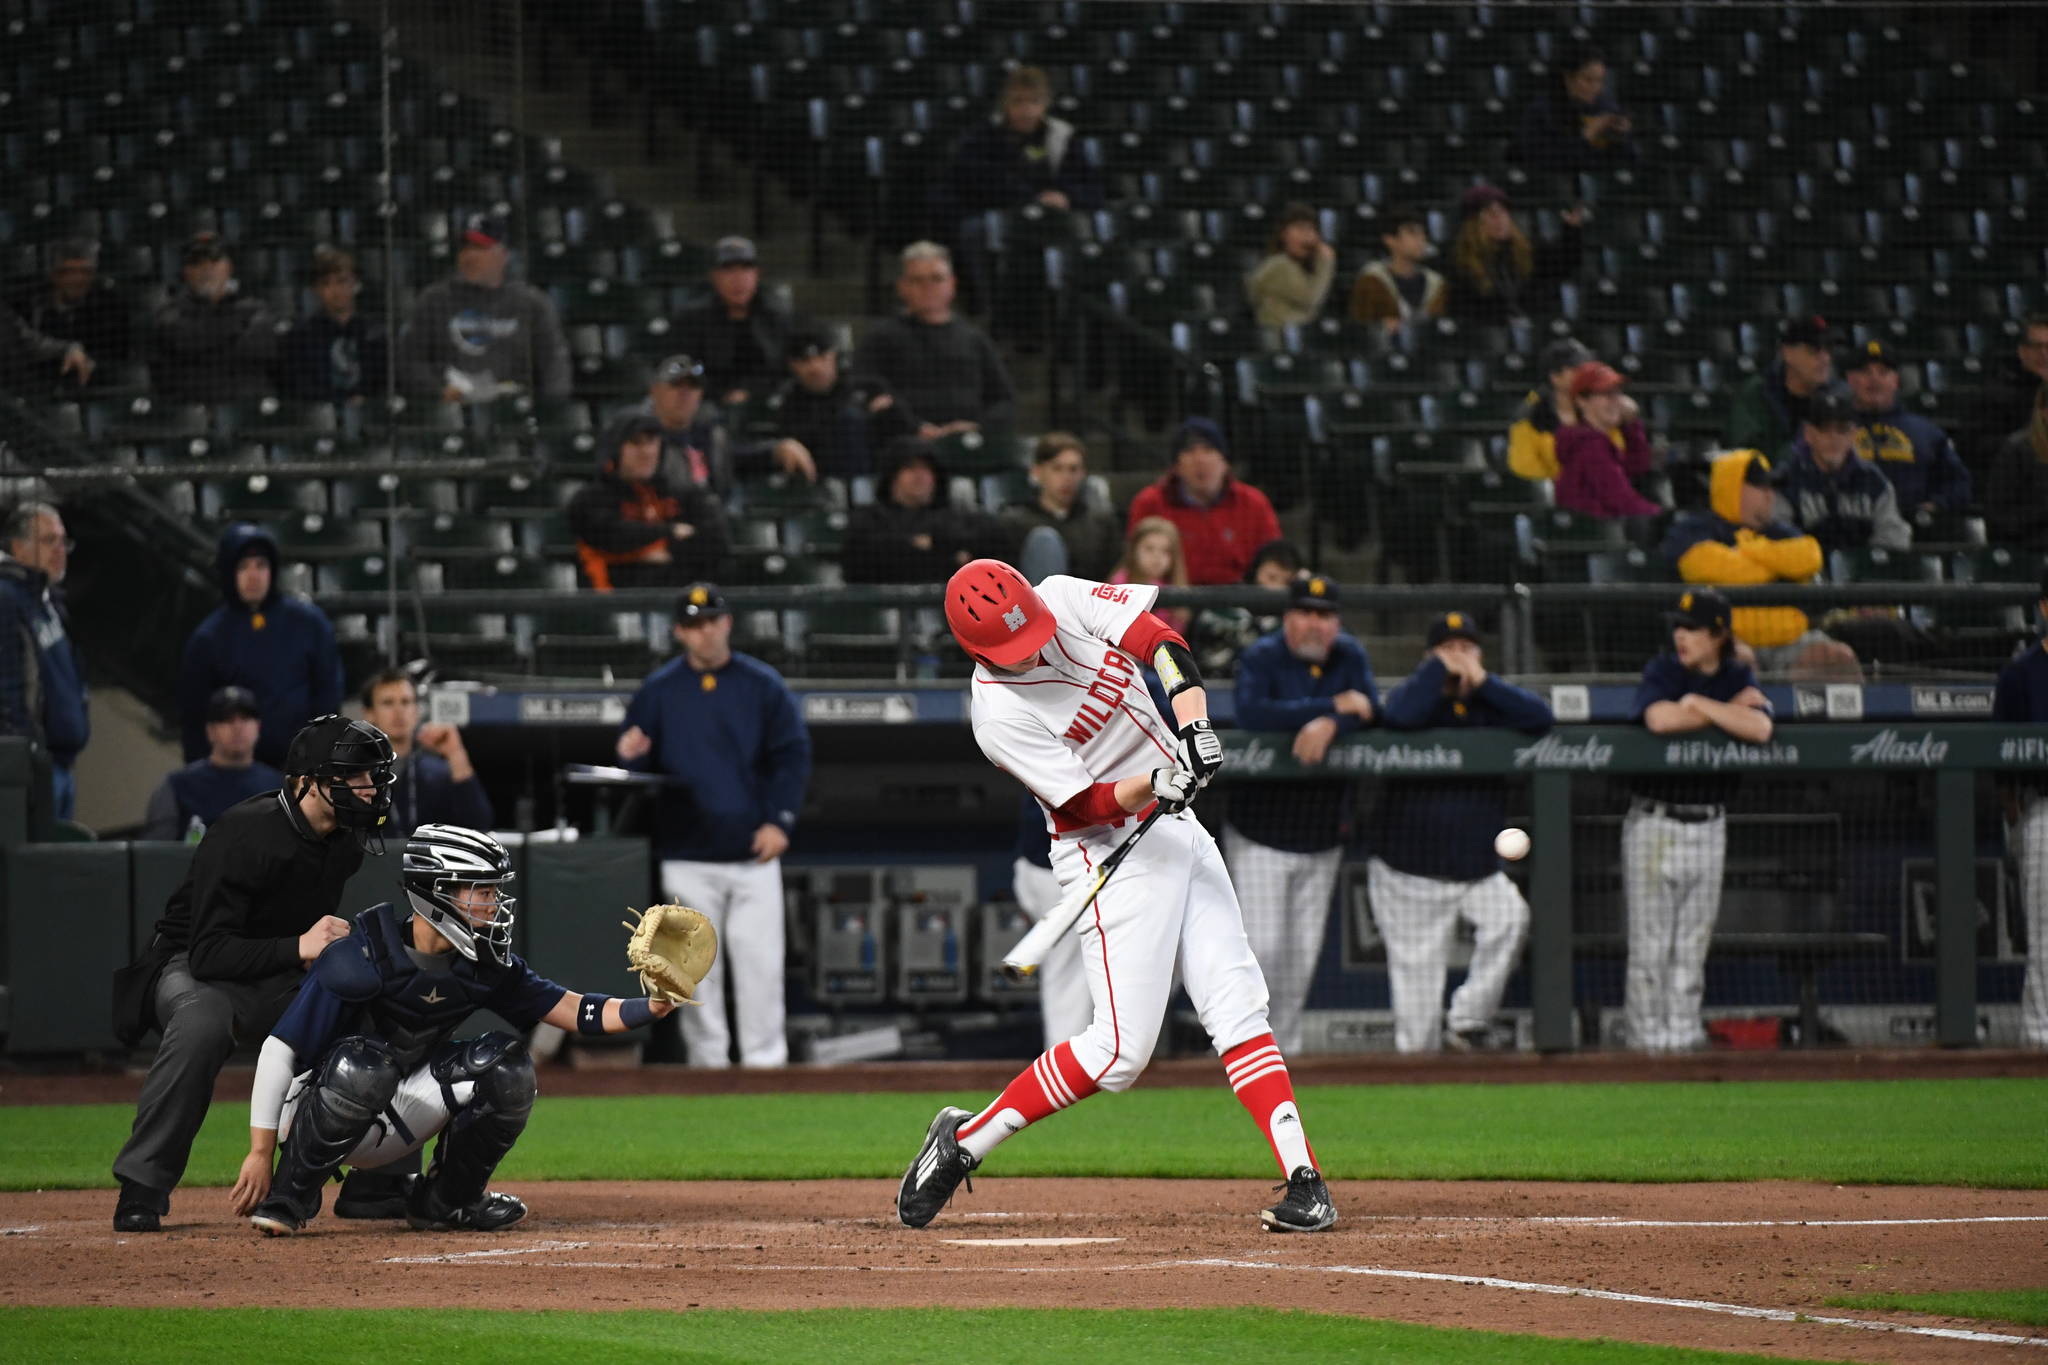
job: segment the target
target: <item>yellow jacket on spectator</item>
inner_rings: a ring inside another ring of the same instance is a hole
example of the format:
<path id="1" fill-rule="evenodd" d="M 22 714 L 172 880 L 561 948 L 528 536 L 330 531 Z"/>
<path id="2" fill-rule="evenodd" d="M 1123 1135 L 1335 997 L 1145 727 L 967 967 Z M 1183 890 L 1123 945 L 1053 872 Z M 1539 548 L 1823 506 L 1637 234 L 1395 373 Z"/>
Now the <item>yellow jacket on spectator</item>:
<path id="1" fill-rule="evenodd" d="M 1663 542 L 1661 551 L 1685 582 L 1713 585 L 1758 585 L 1781 581 L 1805 582 L 1821 572 L 1822 552 L 1817 540 L 1785 522 L 1773 522 L 1755 530 L 1742 522 L 1742 492 L 1745 482 L 1760 482 L 1771 466 L 1757 450 L 1737 450 L 1716 457 L 1710 474 L 1710 510 L 1692 510 L 1675 518 Z M 1733 611 L 1732 628 L 1737 638 L 1757 649 L 1785 644 L 1799 638 L 1809 628 L 1805 613 L 1790 607 L 1738 607 Z"/>

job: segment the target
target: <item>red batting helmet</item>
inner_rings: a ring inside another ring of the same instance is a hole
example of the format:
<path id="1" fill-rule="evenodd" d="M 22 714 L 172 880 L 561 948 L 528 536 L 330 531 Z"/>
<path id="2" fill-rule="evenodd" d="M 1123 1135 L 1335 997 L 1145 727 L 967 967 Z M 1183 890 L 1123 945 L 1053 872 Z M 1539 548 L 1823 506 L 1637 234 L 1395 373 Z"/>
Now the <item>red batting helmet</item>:
<path id="1" fill-rule="evenodd" d="M 1018 570 L 999 560 L 983 558 L 969 562 L 954 573 L 946 587 L 945 608 L 948 625 L 959 644 L 975 660 L 1011 669 L 1033 658 L 1052 636 L 1056 626 L 1051 611 Z"/>

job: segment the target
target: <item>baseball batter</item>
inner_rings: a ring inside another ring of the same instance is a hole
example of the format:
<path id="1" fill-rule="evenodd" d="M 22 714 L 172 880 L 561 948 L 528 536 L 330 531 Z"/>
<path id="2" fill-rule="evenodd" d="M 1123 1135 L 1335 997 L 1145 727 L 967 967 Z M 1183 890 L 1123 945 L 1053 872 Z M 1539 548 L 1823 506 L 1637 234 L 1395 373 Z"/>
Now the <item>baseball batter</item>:
<path id="1" fill-rule="evenodd" d="M 947 1106 L 938 1113 L 899 1187 L 896 1210 L 904 1226 L 925 1227 L 995 1147 L 1017 1131 L 1101 1090 L 1126 1090 L 1142 1071 L 1158 1038 L 1178 961 L 1185 985 L 1239 1099 L 1266 1135 L 1286 1182 L 1284 1198 L 1261 1216 L 1274 1231 L 1317 1231 L 1337 1218 L 1304 1131 L 1286 1065 L 1269 1029 L 1266 985 L 1245 936 L 1240 910 L 1215 842 L 1185 810 L 1221 764 L 1222 748 L 1207 718 L 1206 694 L 1184 638 L 1150 611 L 1157 589 L 1052 576 L 1034 590 L 1012 566 L 985 558 L 960 568 L 946 586 L 946 613 L 954 636 L 978 665 L 970 685 L 970 712 L 977 743 L 992 762 L 1021 781 L 1042 805 L 1053 840 L 1052 865 L 1064 891 L 1088 881 L 1103 858 L 1130 838 L 1156 803 L 1165 814 L 1131 852 L 1077 927 L 1094 1016 L 1085 1031 L 1043 1053 L 978 1114 Z M 1178 726 L 1176 735 L 1147 700 L 1145 664 L 1158 670 Z"/>

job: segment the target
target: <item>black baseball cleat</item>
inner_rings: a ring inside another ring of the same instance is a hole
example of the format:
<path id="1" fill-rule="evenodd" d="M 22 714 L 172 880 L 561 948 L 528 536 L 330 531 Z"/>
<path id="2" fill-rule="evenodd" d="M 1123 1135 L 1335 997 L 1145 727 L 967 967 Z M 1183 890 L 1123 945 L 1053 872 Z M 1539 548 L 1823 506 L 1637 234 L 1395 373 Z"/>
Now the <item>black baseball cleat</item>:
<path id="1" fill-rule="evenodd" d="M 251 1226 L 267 1237 L 281 1237 L 293 1235 L 305 1229 L 306 1221 L 289 1202 L 281 1198 L 273 1197 L 261 1201 L 249 1218 Z"/>
<path id="2" fill-rule="evenodd" d="M 168 1212 L 169 1197 L 167 1193 L 123 1179 L 120 1183 L 120 1192 L 113 1218 L 113 1228 L 119 1232 L 157 1232 L 161 1230 L 161 1216 Z"/>
<path id="3" fill-rule="evenodd" d="M 527 1206 L 517 1196 L 490 1190 L 471 1203 L 458 1207 L 444 1204 L 436 1197 L 428 1180 L 415 1180 L 407 1199 L 406 1220 L 413 1229 L 427 1231 L 453 1231 L 492 1232 L 511 1226 L 527 1216 Z"/>
<path id="4" fill-rule="evenodd" d="M 407 1215 L 407 1195 L 418 1174 L 410 1171 L 393 1171 L 380 1168 L 351 1168 L 335 1198 L 333 1212 L 336 1217 L 351 1219 L 400 1219 Z"/>
<path id="5" fill-rule="evenodd" d="M 1274 1187 L 1287 1191 L 1280 1202 L 1262 1212 L 1261 1220 L 1270 1232 L 1313 1232 L 1330 1228 L 1338 1218 L 1323 1176 L 1312 1167 L 1302 1166 L 1295 1169 L 1284 1186 Z"/>
<path id="6" fill-rule="evenodd" d="M 942 1108 L 930 1125 L 922 1147 L 906 1171 L 895 1203 L 899 1220 L 905 1227 L 924 1228 L 947 1204 L 963 1180 L 972 1192 L 970 1173 L 980 1162 L 959 1145 L 955 1135 L 960 1125 L 971 1116 L 969 1111 L 953 1107 Z"/>

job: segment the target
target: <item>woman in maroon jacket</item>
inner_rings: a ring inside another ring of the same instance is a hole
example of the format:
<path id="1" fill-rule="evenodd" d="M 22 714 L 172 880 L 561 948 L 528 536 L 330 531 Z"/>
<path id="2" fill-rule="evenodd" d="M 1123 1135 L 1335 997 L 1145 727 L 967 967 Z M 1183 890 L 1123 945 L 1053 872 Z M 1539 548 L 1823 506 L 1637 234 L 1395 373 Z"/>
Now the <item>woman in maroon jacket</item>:
<path id="1" fill-rule="evenodd" d="M 1656 516 L 1664 509 L 1637 491 L 1630 480 L 1650 471 L 1655 459 L 1633 401 L 1622 394 L 1623 377 L 1608 365 L 1590 361 L 1574 370 L 1570 388 L 1578 410 L 1578 422 L 1558 428 L 1555 445 L 1560 469 L 1554 488 L 1556 506 L 1603 519 Z"/>

